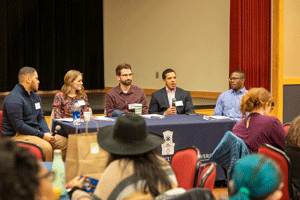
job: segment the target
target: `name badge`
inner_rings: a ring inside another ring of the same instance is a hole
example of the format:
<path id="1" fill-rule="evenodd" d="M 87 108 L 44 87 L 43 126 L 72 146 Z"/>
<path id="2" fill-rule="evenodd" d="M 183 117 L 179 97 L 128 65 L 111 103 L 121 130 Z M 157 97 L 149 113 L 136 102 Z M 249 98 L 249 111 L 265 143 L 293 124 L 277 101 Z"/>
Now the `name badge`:
<path id="1" fill-rule="evenodd" d="M 40 103 L 38 102 L 39 103 L 35 103 L 35 106 L 36 110 L 41 109 Z"/>
<path id="2" fill-rule="evenodd" d="M 128 108 L 129 110 L 134 109 L 135 109 L 135 104 L 128 104 Z"/>
<path id="3" fill-rule="evenodd" d="M 179 106 L 183 106 L 183 103 L 181 99 L 180 101 L 176 101 L 175 103 L 176 107 Z"/>
<path id="4" fill-rule="evenodd" d="M 82 106 L 86 105 L 84 100 L 79 100 L 78 103 L 81 107 Z"/>

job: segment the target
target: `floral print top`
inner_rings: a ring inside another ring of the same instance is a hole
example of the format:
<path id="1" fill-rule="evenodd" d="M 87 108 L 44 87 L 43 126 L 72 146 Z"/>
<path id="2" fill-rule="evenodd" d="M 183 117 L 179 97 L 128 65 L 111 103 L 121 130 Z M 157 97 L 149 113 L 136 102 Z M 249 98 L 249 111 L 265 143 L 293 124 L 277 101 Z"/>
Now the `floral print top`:
<path id="1" fill-rule="evenodd" d="M 60 92 L 55 95 L 53 105 L 54 119 L 67 118 L 73 118 L 73 106 L 75 103 L 76 98 L 74 97 L 68 97 L 70 98 L 66 99 L 63 93 L 61 92 Z M 89 111 L 89 107 L 87 95 L 86 94 L 82 94 L 84 95 L 80 98 L 76 100 L 81 101 L 82 99 L 85 103 L 85 105 L 83 106 L 81 106 L 81 118 L 83 118 L 83 112 L 85 112 Z"/>

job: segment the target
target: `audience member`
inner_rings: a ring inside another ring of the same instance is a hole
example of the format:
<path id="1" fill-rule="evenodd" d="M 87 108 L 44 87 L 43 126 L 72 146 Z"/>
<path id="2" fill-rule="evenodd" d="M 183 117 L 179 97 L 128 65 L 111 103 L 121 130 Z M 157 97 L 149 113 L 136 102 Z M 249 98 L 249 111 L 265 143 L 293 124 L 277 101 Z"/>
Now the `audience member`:
<path id="1" fill-rule="evenodd" d="M 177 187 L 177 180 L 169 164 L 160 156 L 156 152 L 156 148 L 165 142 L 162 137 L 146 132 L 146 125 L 145 121 L 142 117 L 135 114 L 126 114 L 119 117 L 115 126 L 108 126 L 101 128 L 98 134 L 98 143 L 103 149 L 110 153 L 110 158 L 108 162 L 107 167 L 99 181 L 94 193 L 94 199 L 99 198 L 103 200 L 110 199 L 150 199 L 169 190 Z M 72 200 L 79 196 L 88 195 L 78 188 L 82 187 L 83 178 L 76 177 L 69 183 L 73 188 L 71 191 Z"/>
<path id="2" fill-rule="evenodd" d="M 82 79 L 83 79 L 82 74 L 82 73 L 76 70 L 69 70 L 65 75 L 64 80 L 64 84 L 61 89 L 61 92 L 57 93 L 54 98 L 53 107 L 54 117 L 55 119 L 66 118 L 72 118 L 73 116 L 73 111 L 72 109 L 76 100 L 78 100 L 78 102 L 81 107 L 81 115 L 83 118 L 83 112 L 85 112 L 89 111 L 89 107 L 87 95 L 84 93 L 84 89 Z"/>
<path id="3" fill-rule="evenodd" d="M 300 195 L 300 168 L 300 115 L 293 120 L 293 121 L 287 133 L 284 149 L 286 153 L 290 159 L 291 163 L 291 170 L 293 187 L 295 188 L 294 195 L 298 194 L 299 197 Z"/>
<path id="4" fill-rule="evenodd" d="M 232 118 L 237 122 L 241 121 L 242 115 L 240 111 L 240 101 L 242 97 L 247 91 L 244 86 L 245 76 L 244 72 L 237 70 L 232 73 L 230 79 L 229 77 L 231 87 L 232 89 L 222 93 L 219 97 L 216 104 L 213 115 L 216 116 L 226 116 Z"/>
<path id="5" fill-rule="evenodd" d="M 164 83 L 166 87 L 163 88 L 153 93 L 152 96 L 150 103 L 149 109 L 149 113 L 152 114 L 170 115 L 181 114 L 195 113 L 193 104 L 190 93 L 189 91 L 186 91 L 178 87 L 176 87 L 177 82 L 176 75 L 175 71 L 172 69 L 166 69 L 162 74 L 162 78 Z"/>
<path id="6" fill-rule="evenodd" d="M 229 183 L 228 190 L 229 195 L 231 200 L 277 200 L 281 199 L 282 195 L 281 188 L 283 187 L 281 170 L 276 163 L 264 156 L 260 155 L 253 154 L 242 158 L 235 165 L 232 178 Z"/>
<path id="7" fill-rule="evenodd" d="M 65 143 L 66 138 L 58 135 L 52 136 L 49 129 L 42 110 L 41 107 L 41 101 L 40 97 L 37 93 L 40 81 L 39 81 L 37 72 L 34 68 L 28 67 L 24 67 L 20 69 L 18 76 L 19 82 L 14 88 L 6 97 L 3 104 L 3 114 L 2 137 L 10 137 L 13 139 L 27 141 L 37 144 L 45 150 L 46 161 L 52 161 L 52 148 L 64 148 L 63 144 Z"/>
<path id="8" fill-rule="evenodd" d="M 284 149 L 284 146 L 286 134 L 282 124 L 279 119 L 273 116 L 267 116 L 272 110 L 272 97 L 270 92 L 263 88 L 252 88 L 242 97 L 241 104 L 241 112 L 243 116 L 243 120 L 236 124 L 232 130 L 233 133 L 239 137 L 244 141 L 248 148 L 250 153 L 257 152 L 260 144 L 267 143 L 282 150 Z M 251 113 L 246 117 L 247 112 Z"/>
<path id="9" fill-rule="evenodd" d="M 117 66 L 116 71 L 116 76 L 119 81 L 119 85 L 113 88 L 107 92 L 106 97 L 106 103 L 105 107 L 106 111 L 106 115 L 109 117 L 116 117 L 124 113 L 135 113 L 135 104 L 142 104 L 142 114 L 148 114 L 148 105 L 145 94 L 144 90 L 136 86 L 131 85 L 132 79 L 133 74 L 131 70 L 131 66 L 125 63 Z"/>
<path id="10" fill-rule="evenodd" d="M 20 147 L 12 140 L 6 139 L 0 140 L 0 199 L 8 199 L 37 200 L 54 200 L 51 183 L 48 178 L 53 177 L 53 173 L 49 173 L 38 161 L 34 156 L 29 153 L 29 151 L 24 151 L 24 148 Z"/>

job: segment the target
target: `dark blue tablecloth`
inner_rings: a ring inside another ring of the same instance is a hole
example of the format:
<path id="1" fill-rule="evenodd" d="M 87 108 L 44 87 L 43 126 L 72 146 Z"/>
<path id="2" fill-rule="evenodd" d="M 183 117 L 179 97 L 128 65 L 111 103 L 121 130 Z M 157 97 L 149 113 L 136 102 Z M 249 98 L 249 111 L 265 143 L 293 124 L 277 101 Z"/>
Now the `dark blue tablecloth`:
<path id="1" fill-rule="evenodd" d="M 146 119 L 147 130 L 156 134 L 163 135 L 163 132 L 169 130 L 173 132 L 173 141 L 175 144 L 175 151 L 191 146 L 195 146 L 200 149 L 202 160 L 202 164 L 205 164 L 208 160 L 215 147 L 216 147 L 224 135 L 226 131 L 231 131 L 235 123 L 233 120 L 207 120 L 203 119 L 203 115 L 192 116 L 184 115 L 175 115 L 171 116 L 166 116 L 162 119 Z M 53 129 L 56 125 L 60 125 L 62 129 L 59 133 L 60 134 L 67 137 L 70 134 L 74 134 L 76 131 L 76 126 L 71 123 L 73 122 L 66 122 L 54 120 L 53 123 Z M 117 118 L 112 118 L 116 120 L 114 121 L 97 121 L 98 126 L 101 127 L 115 124 Z M 217 169 L 217 180 L 224 180 L 225 178 L 223 170 L 218 166 Z M 89 122 L 89 132 L 96 132 L 97 128 L 95 122 Z M 81 123 L 78 127 L 78 133 L 84 133 L 86 127 L 85 123 Z M 172 155 L 167 156 L 163 156 L 167 159 L 166 160 L 170 161 Z M 159 152 L 163 152 L 161 148 L 159 148 Z"/>

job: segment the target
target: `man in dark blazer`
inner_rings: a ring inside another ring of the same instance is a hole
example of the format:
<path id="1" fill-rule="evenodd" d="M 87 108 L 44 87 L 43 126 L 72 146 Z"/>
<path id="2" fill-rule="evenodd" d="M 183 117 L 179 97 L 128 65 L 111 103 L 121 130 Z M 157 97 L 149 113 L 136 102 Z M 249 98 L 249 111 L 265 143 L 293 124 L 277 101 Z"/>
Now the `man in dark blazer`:
<path id="1" fill-rule="evenodd" d="M 153 93 L 152 96 L 149 108 L 149 114 L 174 115 L 177 114 L 182 114 L 195 113 L 194 108 L 190 94 L 190 92 L 177 87 L 176 86 L 176 74 L 174 70 L 170 69 L 166 69 L 162 74 L 163 82 L 167 86 Z M 172 104 L 176 104 L 173 107 Z"/>

